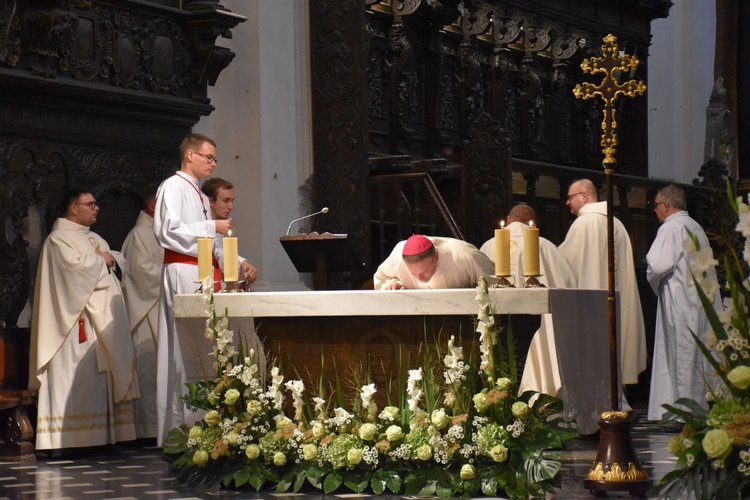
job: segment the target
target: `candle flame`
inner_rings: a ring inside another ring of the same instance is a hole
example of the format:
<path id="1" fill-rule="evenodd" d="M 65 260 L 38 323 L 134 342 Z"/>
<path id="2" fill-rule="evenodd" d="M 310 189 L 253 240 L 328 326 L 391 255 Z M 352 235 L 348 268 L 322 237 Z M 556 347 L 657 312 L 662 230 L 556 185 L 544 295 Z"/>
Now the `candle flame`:
<path id="1" fill-rule="evenodd" d="M 233 236 L 232 235 L 232 233 L 231 229 L 229 229 L 227 235 L 229 237 Z"/>
<path id="2" fill-rule="evenodd" d="M 532 219 L 529 223 L 529 227 L 532 228 L 533 228 L 534 224 Z"/>
<path id="3" fill-rule="evenodd" d="M 505 222 L 506 221 L 502 220 L 500 222 L 500 227 L 503 228 L 505 227 Z"/>

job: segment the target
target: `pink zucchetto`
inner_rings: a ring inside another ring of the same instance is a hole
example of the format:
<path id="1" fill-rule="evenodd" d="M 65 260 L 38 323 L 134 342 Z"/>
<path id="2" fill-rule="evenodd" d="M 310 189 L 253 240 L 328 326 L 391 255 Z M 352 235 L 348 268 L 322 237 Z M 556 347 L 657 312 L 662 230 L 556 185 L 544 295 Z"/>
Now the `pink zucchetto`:
<path id="1" fill-rule="evenodd" d="M 417 255 L 422 253 L 428 250 L 433 245 L 431 241 L 426 237 L 422 235 L 413 235 L 407 239 L 402 252 L 403 256 Z"/>

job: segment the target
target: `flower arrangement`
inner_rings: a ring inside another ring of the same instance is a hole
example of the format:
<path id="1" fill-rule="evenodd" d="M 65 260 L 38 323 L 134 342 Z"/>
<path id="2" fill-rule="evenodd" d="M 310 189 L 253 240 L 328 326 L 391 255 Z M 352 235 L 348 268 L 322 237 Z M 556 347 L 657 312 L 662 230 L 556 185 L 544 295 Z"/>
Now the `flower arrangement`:
<path id="1" fill-rule="evenodd" d="M 688 398 L 676 401 L 681 407 L 665 405 L 668 411 L 664 418 L 680 417 L 686 424 L 681 433 L 672 437 L 668 445 L 670 452 L 678 457 L 679 468 L 665 475 L 656 489 L 666 499 L 677 498 L 685 491 L 692 492 L 697 500 L 750 498 L 750 318 L 748 311 L 750 292 L 750 279 L 747 274 L 747 266 L 750 262 L 750 207 L 739 198 L 735 200 L 728 188 L 730 202 L 739 218 L 736 228 L 746 239 L 742 260 L 730 244 L 724 264 L 727 296 L 723 300 L 723 309 L 717 310 L 710 299 L 719 288 L 718 284 L 706 270 L 717 263 L 710 248 L 701 249 L 694 238 L 688 238 L 685 243 L 685 250 L 692 252 L 695 264 L 691 269 L 701 302 L 713 330 L 702 339 L 693 332 L 697 345 L 713 368 L 719 379 L 713 383 L 707 382 L 709 405 L 707 410 Z"/>
<path id="2" fill-rule="evenodd" d="M 216 341 L 213 354 L 216 377 L 191 385 L 185 399 L 190 406 L 207 411 L 203 420 L 190 427 L 184 425 L 169 432 L 164 449 L 173 459 L 177 483 L 210 489 L 223 486 L 269 488 L 281 492 L 311 487 L 330 493 L 345 488 L 357 493 L 368 489 L 377 494 L 457 496 L 497 495 L 499 491 L 515 499 L 543 495 L 559 484 L 559 448 L 577 433 L 561 424 L 562 402 L 554 397 L 529 391 L 517 396 L 518 381 L 510 327 L 503 346 L 489 297 L 486 277 L 477 286 L 479 367 L 451 335 L 444 350 L 436 343 L 436 356 L 424 348 L 422 366 L 398 374 L 398 401 L 392 401 L 388 390 L 386 406 L 379 409 L 375 401 L 378 390 L 374 383 L 357 383 L 356 394 L 347 406 L 338 377 L 327 401 L 323 380 L 311 396 L 301 379 L 285 381 L 278 366 L 273 366 L 265 384 L 252 350 L 245 352 L 241 341 L 236 347 L 226 313 L 218 318 L 213 303 L 213 286 L 207 281 L 203 286 L 207 315 L 206 335 Z"/>

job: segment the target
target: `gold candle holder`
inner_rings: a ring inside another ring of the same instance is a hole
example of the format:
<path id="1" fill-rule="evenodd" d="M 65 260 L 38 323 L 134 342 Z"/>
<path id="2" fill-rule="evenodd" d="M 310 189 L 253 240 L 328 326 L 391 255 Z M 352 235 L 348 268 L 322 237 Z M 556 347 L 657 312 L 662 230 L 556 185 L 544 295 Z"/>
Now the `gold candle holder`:
<path id="1" fill-rule="evenodd" d="M 522 288 L 544 288 L 547 287 L 536 278 L 543 275 L 539 274 L 535 274 L 533 275 L 524 275 L 527 279 L 524 284 Z"/>
<path id="2" fill-rule="evenodd" d="M 507 279 L 509 275 L 492 275 L 492 277 L 497 279 L 497 282 L 489 286 L 489 288 L 515 288 L 515 285 Z"/>

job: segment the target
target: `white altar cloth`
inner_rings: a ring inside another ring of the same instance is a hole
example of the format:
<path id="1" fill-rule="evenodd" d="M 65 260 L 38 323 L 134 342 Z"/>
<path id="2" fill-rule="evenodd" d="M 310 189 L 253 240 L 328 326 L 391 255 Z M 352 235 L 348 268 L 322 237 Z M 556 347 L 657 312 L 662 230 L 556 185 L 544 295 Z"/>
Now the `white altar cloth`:
<path id="1" fill-rule="evenodd" d="M 563 387 L 561 398 L 565 405 L 565 415 L 567 419 L 575 418 L 581 434 L 590 434 L 598 430 L 598 419 L 602 412 L 611 409 L 609 390 L 608 291 L 603 290 L 533 288 L 535 289 L 489 289 L 495 314 L 521 314 L 536 315 L 552 313 L 558 362 Z M 234 329 L 251 328 L 253 318 L 275 317 L 374 316 L 477 315 L 476 289 L 443 289 L 438 290 L 346 291 L 311 291 L 232 293 L 219 293 L 214 295 L 216 311 L 220 315 L 227 307 Z M 184 326 L 177 330 L 190 333 L 190 339 L 181 339 L 182 345 L 191 345 L 201 353 L 211 351 L 204 336 L 203 322 L 195 323 L 196 318 L 205 318 L 205 309 L 198 294 L 188 294 L 175 297 L 175 316 Z M 201 380 L 203 371 L 197 359 L 195 363 L 185 363 L 191 379 Z"/>

